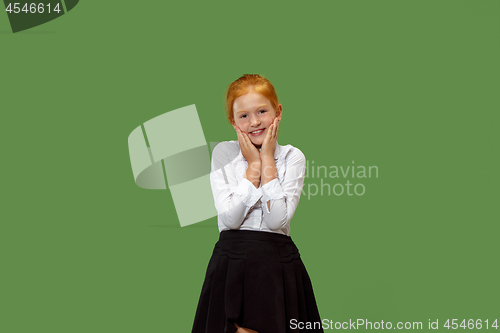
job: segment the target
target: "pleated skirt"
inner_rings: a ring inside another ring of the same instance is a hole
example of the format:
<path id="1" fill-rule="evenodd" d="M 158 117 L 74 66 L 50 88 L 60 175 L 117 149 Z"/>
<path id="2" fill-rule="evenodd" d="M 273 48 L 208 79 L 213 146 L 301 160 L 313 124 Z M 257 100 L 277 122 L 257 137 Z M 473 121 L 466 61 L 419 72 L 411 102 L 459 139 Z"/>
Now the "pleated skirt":
<path id="1" fill-rule="evenodd" d="M 254 330 L 260 333 L 323 332 L 320 324 L 314 329 L 299 329 L 298 326 L 305 327 L 307 322 L 317 323 L 321 321 L 314 294 L 311 281 L 295 244 L 289 236 L 270 232 L 239 230 L 221 231 L 219 240 L 216 244 L 208 266 L 195 316 L 192 333 L 233 333 L 237 331 L 235 323 L 242 327 Z M 301 321 L 304 325 L 298 325 Z"/>

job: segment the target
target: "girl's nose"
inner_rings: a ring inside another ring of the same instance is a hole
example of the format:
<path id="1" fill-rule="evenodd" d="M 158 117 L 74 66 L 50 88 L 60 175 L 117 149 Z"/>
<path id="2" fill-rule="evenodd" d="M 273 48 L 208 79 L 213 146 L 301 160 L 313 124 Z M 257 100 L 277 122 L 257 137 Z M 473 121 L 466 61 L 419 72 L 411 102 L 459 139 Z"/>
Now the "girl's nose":
<path id="1" fill-rule="evenodd" d="M 251 122 L 251 126 L 254 127 L 258 126 L 259 124 L 260 126 L 260 120 L 256 117 L 254 117 Z"/>

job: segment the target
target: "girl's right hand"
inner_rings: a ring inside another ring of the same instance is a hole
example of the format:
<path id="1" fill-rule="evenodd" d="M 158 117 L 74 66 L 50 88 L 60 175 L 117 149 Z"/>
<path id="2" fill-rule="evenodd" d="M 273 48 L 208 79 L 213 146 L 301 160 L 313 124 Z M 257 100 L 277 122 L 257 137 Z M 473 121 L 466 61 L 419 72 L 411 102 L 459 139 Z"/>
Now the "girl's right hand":
<path id="1" fill-rule="evenodd" d="M 241 131 L 238 126 L 234 125 L 233 126 L 236 131 L 238 138 L 239 146 L 243 156 L 249 164 L 256 162 L 261 163 L 260 153 L 256 147 L 253 144 L 247 134 Z"/>

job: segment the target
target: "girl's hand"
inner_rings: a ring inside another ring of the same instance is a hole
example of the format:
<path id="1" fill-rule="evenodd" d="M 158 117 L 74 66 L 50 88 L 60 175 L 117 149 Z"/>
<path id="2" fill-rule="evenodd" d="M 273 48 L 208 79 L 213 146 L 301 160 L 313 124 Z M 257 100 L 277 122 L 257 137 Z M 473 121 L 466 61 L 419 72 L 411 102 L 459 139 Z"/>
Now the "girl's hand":
<path id="1" fill-rule="evenodd" d="M 275 118 L 270 126 L 267 134 L 262 145 L 260 153 L 261 155 L 261 159 L 265 158 L 274 159 L 276 144 L 278 134 L 279 120 L 278 118 Z"/>
<path id="2" fill-rule="evenodd" d="M 239 146 L 241 150 L 242 154 L 247 161 L 249 165 L 255 162 L 256 162 L 260 163 L 261 161 L 260 154 L 258 150 L 253 144 L 247 135 L 247 134 L 241 131 L 238 126 L 234 125 L 233 126 L 236 131 L 238 138 Z"/>

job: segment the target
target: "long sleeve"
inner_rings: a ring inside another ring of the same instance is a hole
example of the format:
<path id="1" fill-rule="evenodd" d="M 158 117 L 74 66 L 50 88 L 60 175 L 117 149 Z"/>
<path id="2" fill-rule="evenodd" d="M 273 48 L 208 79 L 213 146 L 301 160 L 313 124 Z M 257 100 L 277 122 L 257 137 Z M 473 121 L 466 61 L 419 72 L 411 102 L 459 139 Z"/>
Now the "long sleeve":
<path id="1" fill-rule="evenodd" d="M 245 219 L 251 209 L 263 195 L 262 188 L 257 189 L 247 178 L 238 179 L 233 168 L 231 166 L 232 158 L 224 143 L 220 143 L 214 149 L 212 155 L 212 159 L 210 180 L 216 209 L 219 215 L 219 219 L 224 225 L 230 229 L 238 229 Z"/>
<path id="2" fill-rule="evenodd" d="M 263 216 L 263 221 L 270 230 L 278 230 L 282 228 L 288 227 L 298 205 L 304 182 L 305 174 L 306 160 L 304 155 L 299 149 L 295 149 L 290 155 L 286 162 L 286 169 L 284 178 L 281 184 L 277 178 L 267 183 L 260 188 L 263 190 L 262 204 Z M 270 210 L 267 203 L 270 200 Z"/>

